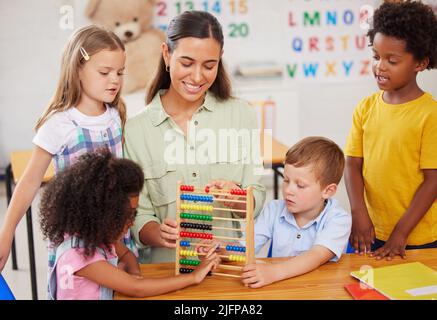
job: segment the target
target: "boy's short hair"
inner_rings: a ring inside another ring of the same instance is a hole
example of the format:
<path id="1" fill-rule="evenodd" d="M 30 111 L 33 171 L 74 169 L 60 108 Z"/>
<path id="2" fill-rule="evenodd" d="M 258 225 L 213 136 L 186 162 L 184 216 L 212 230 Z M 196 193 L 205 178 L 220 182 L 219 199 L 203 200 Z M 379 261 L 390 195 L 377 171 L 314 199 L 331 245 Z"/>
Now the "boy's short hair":
<path id="1" fill-rule="evenodd" d="M 286 156 L 285 164 L 289 164 L 296 167 L 313 166 L 313 170 L 316 177 L 322 188 L 332 183 L 338 184 L 342 177 L 345 164 L 344 154 L 340 147 L 336 143 L 329 139 L 315 136 L 316 137 L 308 137 L 301 140 L 294 145 L 287 151 Z"/>
<path id="2" fill-rule="evenodd" d="M 418 1 L 388 1 L 382 4 L 375 12 L 373 18 L 373 26 L 368 32 L 370 43 L 372 45 L 376 34 L 379 33 L 402 40 L 406 42 L 406 50 L 413 54 L 414 58 L 419 61 L 429 57 L 429 64 L 426 69 L 433 69 L 437 67 L 437 18 L 431 7 Z"/>

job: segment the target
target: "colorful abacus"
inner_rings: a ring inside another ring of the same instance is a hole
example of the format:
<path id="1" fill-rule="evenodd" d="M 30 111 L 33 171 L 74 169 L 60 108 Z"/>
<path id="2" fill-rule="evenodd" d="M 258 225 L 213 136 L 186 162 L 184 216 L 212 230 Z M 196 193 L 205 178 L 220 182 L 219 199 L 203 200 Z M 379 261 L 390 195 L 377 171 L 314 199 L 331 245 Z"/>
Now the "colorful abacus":
<path id="1" fill-rule="evenodd" d="M 255 262 L 254 249 L 253 212 L 253 196 L 251 186 L 247 190 L 239 189 L 232 189 L 228 190 L 207 188 L 202 189 L 187 185 L 182 185 L 179 181 L 177 192 L 176 215 L 177 226 L 180 239 L 177 243 L 175 268 L 176 274 L 193 272 L 196 266 L 200 264 L 198 257 L 202 254 L 193 249 L 197 246 L 210 246 L 199 242 L 203 240 L 211 240 L 216 239 L 229 241 L 233 241 L 234 244 L 227 244 L 224 248 L 226 254 L 219 254 L 222 261 L 217 268 L 225 271 L 221 272 L 211 272 L 210 275 L 216 275 L 240 278 L 241 269 L 243 265 Z M 214 226 L 212 222 L 223 220 L 245 222 L 245 228 L 234 228 L 222 226 Z M 214 206 L 214 203 L 224 202 L 245 203 L 245 210 L 240 210 Z M 234 218 L 221 217 L 213 214 L 221 211 L 240 212 L 245 214 L 245 218 L 238 219 Z M 244 238 L 231 237 L 209 232 L 217 230 L 240 231 L 244 233 Z M 244 239 L 246 246 L 236 245 L 235 242 Z M 209 214 L 191 213 L 187 211 L 201 211 Z M 235 196 L 231 199 L 223 199 L 227 195 Z M 192 242 L 191 239 L 201 239 L 197 242 Z M 192 233 L 191 229 L 198 230 Z M 208 222 L 203 224 L 201 221 Z"/>

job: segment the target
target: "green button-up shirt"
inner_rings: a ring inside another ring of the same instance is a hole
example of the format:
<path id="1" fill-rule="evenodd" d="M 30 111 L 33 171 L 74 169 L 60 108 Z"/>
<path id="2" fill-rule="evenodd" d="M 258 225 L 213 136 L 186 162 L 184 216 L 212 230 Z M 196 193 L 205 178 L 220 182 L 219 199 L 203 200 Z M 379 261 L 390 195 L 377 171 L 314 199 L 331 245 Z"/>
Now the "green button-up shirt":
<path id="1" fill-rule="evenodd" d="M 265 187 L 259 183 L 263 170 L 259 152 L 259 133 L 255 111 L 244 101 L 232 98 L 224 102 L 218 101 L 211 93 L 207 93 L 203 104 L 195 113 L 189 123 L 187 136 L 165 111 L 160 97 L 163 93 L 162 89 L 144 110 L 127 121 L 125 133 L 124 156 L 136 162 L 143 168 L 145 184 L 140 196 L 138 212 L 132 231 L 139 248 L 150 250 L 149 257 L 144 258 L 144 251 L 142 262 L 152 262 L 175 261 L 175 252 L 171 249 L 156 247 L 149 248 L 140 241 L 139 233 L 145 224 L 154 220 L 160 224 L 166 217 L 175 218 L 177 182 L 202 188 L 213 179 L 223 179 L 233 181 L 243 187 L 253 186 L 255 205 L 254 216 L 258 215 L 265 201 Z M 241 231 L 213 230 L 214 234 L 233 237 L 242 237 Z M 239 222 L 215 220 L 213 225 L 234 228 L 240 228 Z M 232 212 L 214 211 L 213 216 L 240 218 Z M 222 204 L 213 202 L 214 208 Z"/>

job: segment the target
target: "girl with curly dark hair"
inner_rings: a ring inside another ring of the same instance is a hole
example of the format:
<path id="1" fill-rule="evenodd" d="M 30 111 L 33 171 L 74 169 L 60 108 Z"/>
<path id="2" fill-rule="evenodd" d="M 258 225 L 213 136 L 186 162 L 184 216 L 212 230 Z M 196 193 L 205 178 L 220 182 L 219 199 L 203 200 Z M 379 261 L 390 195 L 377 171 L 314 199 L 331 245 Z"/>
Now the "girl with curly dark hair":
<path id="1" fill-rule="evenodd" d="M 44 189 L 40 205 L 41 228 L 44 236 L 49 239 L 56 249 L 55 262 L 49 277 L 49 299 L 112 299 L 113 289 L 130 296 L 141 297 L 161 294 L 188 286 L 200 282 L 218 262 L 217 254 L 211 250 L 198 269 L 190 274 L 158 279 L 142 279 L 140 275 L 130 274 L 128 268 L 123 268 L 124 264 L 130 264 L 126 259 L 130 251 L 126 248 L 120 252 L 120 246 L 115 246 L 132 224 L 135 218 L 139 195 L 144 183 L 144 176 L 140 167 L 131 160 L 115 158 L 106 148 L 94 153 L 85 154 L 73 165 L 56 176 Z"/>
<path id="2" fill-rule="evenodd" d="M 352 211 L 352 232 L 349 241 L 358 253 L 369 253 L 377 259 L 387 258 L 389 260 L 396 256 L 406 257 L 405 249 L 437 248 L 437 102 L 430 93 L 424 92 L 417 83 L 417 76 L 420 71 L 437 68 L 437 18 L 431 7 L 420 2 L 409 1 L 387 1 L 375 11 L 373 25 L 368 34 L 374 55 L 373 71 L 377 84 L 381 91 L 362 100 L 354 111 L 352 127 L 345 148 L 346 161 L 345 180 Z"/>

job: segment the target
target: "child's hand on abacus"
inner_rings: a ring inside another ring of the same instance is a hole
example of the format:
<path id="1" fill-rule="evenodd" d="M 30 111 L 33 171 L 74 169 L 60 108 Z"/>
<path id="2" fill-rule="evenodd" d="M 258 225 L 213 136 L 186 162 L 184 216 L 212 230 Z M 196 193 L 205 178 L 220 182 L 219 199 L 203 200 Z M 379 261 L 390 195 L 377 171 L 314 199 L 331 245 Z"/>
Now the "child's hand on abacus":
<path id="1" fill-rule="evenodd" d="M 205 257 L 201 261 L 201 262 L 197 267 L 192 273 L 194 277 L 194 282 L 197 284 L 201 282 L 208 274 L 208 273 L 214 269 L 218 266 L 220 262 L 220 258 L 219 257 L 215 251 L 215 247 L 211 247 Z"/>
<path id="2" fill-rule="evenodd" d="M 175 220 L 170 218 L 166 218 L 160 226 L 160 234 L 162 241 L 162 246 L 168 248 L 176 248 L 176 241 L 178 238 L 177 228 L 177 224 Z"/>
<path id="3" fill-rule="evenodd" d="M 207 240 L 203 239 L 195 245 L 195 251 L 200 254 L 199 255 L 199 259 L 202 260 L 208 257 L 208 253 L 211 252 L 218 252 L 218 248 L 219 249 L 223 247 L 223 243 L 221 241 L 215 240 Z"/>

